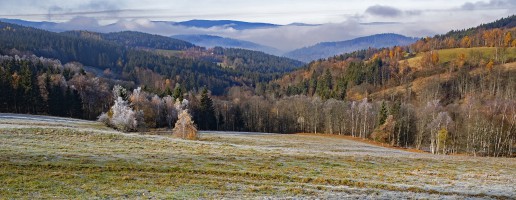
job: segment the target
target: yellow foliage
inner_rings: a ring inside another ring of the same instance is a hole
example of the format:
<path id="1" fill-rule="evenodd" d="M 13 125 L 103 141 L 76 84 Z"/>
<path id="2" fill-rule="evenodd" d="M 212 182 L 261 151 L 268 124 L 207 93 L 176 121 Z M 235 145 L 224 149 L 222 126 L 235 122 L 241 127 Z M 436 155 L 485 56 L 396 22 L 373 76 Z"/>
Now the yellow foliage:
<path id="1" fill-rule="evenodd" d="M 439 60 L 439 55 L 437 51 L 432 51 L 431 54 L 431 61 L 434 66 L 438 64 Z"/>
<path id="2" fill-rule="evenodd" d="M 437 140 L 438 147 L 437 145 L 437 150 L 438 152 L 441 148 L 444 153 L 446 150 L 446 141 L 448 137 L 448 132 L 446 128 L 444 127 L 442 127 L 441 130 L 438 131 L 438 137 L 437 135 L 438 142 Z"/>
<path id="3" fill-rule="evenodd" d="M 460 47 L 467 48 L 471 47 L 471 41 L 469 37 L 467 36 L 465 36 L 461 41 L 460 45 L 462 46 Z"/>
<path id="4" fill-rule="evenodd" d="M 466 59 L 466 55 L 464 53 L 460 53 L 457 58 L 456 61 L 456 63 L 457 67 L 462 68 L 465 63 Z"/>
<path id="5" fill-rule="evenodd" d="M 507 32 L 504 39 L 504 47 L 509 47 L 511 44 L 512 37 L 511 32 Z"/>
<path id="6" fill-rule="evenodd" d="M 179 115 L 178 119 L 173 130 L 173 134 L 177 137 L 179 137 L 185 139 L 194 140 L 198 139 L 197 130 L 195 126 L 191 116 L 188 112 L 187 110 L 183 110 Z"/>
<path id="7" fill-rule="evenodd" d="M 486 64 L 486 68 L 490 71 L 492 71 L 492 70 L 494 66 L 494 64 L 493 60 L 491 60 Z"/>

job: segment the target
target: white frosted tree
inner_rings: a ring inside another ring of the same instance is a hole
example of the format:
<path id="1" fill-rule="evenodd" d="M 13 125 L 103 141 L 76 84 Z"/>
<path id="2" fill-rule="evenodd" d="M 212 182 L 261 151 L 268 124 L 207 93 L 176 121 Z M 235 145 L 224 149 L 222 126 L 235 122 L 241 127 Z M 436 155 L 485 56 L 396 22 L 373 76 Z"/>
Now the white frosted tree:
<path id="1" fill-rule="evenodd" d="M 129 107 L 128 102 L 122 99 L 122 97 L 118 97 L 115 103 L 111 109 L 113 114 L 111 119 L 111 123 L 113 127 L 121 131 L 127 132 L 136 130 L 138 124 L 136 118 L 136 113 Z"/>
<path id="2" fill-rule="evenodd" d="M 121 96 L 127 96 L 126 91 L 122 86 L 116 85 L 113 89 L 113 93 L 115 100 L 114 105 L 110 109 L 108 113 L 103 113 L 98 117 L 98 121 L 100 121 L 118 130 L 126 132 L 132 131 L 136 131 L 138 126 L 138 113 L 133 110 L 129 105 L 128 101 Z"/>

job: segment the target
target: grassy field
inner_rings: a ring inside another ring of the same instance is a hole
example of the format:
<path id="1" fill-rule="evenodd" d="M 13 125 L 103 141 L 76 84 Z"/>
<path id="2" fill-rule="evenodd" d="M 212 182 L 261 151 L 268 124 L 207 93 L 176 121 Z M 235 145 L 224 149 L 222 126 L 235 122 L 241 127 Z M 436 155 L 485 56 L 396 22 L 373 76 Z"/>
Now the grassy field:
<path id="1" fill-rule="evenodd" d="M 465 54 L 467 59 L 474 55 L 481 55 L 484 60 L 488 61 L 492 59 L 495 60 L 496 48 L 494 47 L 476 47 L 474 48 L 462 48 L 446 49 L 438 50 L 439 58 L 439 63 L 446 63 L 454 60 L 461 54 Z M 408 59 L 409 66 L 417 68 L 422 57 L 419 53 L 416 57 Z M 511 47 L 506 49 L 506 59 L 516 59 L 516 47 Z"/>
<path id="2" fill-rule="evenodd" d="M 173 56 L 177 57 L 181 55 L 183 52 L 184 51 L 174 50 L 168 50 L 162 49 L 158 49 L 154 51 L 156 52 L 156 53 L 160 55 L 171 57 Z"/>
<path id="3" fill-rule="evenodd" d="M 167 135 L 165 130 L 142 134 L 129 134 L 113 131 L 93 122 L 80 121 L 63 123 L 23 119 L 0 119 L 0 199 L 32 199 L 36 198 L 67 199 L 107 199 L 118 198 L 141 199 L 145 198 L 156 199 L 170 198 L 189 199 L 211 199 L 230 198 L 234 199 L 293 198 L 307 199 L 378 198 L 388 199 L 411 198 L 433 198 L 504 199 L 516 197 L 516 160 L 507 158 L 478 158 L 463 156 L 443 156 L 412 152 L 381 147 L 336 136 L 295 134 L 291 135 L 215 132 L 202 132 L 200 141 L 189 141 L 177 139 Z"/>

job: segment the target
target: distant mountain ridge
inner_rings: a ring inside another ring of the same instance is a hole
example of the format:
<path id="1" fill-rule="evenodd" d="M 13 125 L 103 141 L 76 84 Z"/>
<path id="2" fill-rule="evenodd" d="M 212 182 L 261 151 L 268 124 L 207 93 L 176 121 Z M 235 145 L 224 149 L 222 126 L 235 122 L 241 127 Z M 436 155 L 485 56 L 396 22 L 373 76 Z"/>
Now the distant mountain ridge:
<path id="1" fill-rule="evenodd" d="M 378 48 L 394 46 L 408 45 L 418 40 L 417 38 L 407 37 L 402 35 L 390 33 L 385 33 L 383 34 L 378 34 L 369 36 L 361 37 L 350 40 L 335 42 L 327 42 L 319 43 L 315 45 L 308 47 L 301 48 L 287 53 L 286 52 L 285 56 L 290 58 L 307 62 L 336 55 L 352 52 L 357 50 L 366 49 L 370 47 L 374 48 Z"/>
<path id="2" fill-rule="evenodd" d="M 229 20 L 191 20 L 187 21 L 173 23 L 176 25 L 179 25 L 191 27 L 208 28 L 220 26 L 229 27 L 233 28 L 237 30 L 253 29 L 262 28 L 269 28 L 281 26 L 281 25 L 267 23 L 253 22 L 248 22 Z"/>
<path id="3" fill-rule="evenodd" d="M 235 48 L 239 48 L 257 51 L 261 51 L 269 54 L 276 55 L 281 55 L 280 50 L 275 48 L 247 41 L 223 37 L 211 35 L 175 35 L 170 37 L 189 42 L 199 46 L 210 48 L 214 47 Z"/>

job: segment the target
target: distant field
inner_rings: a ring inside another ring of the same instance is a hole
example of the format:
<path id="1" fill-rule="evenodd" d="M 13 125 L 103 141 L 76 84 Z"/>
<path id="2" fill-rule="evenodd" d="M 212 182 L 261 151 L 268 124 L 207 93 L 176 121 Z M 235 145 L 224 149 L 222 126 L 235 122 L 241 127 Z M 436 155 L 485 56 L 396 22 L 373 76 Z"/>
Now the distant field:
<path id="1" fill-rule="evenodd" d="M 401 199 L 426 198 L 507 199 L 516 197 L 516 160 L 508 158 L 478 158 L 463 156 L 442 156 L 385 148 L 340 137 L 319 135 L 287 135 L 248 133 L 203 132 L 200 141 L 189 141 L 173 138 L 164 130 L 150 134 L 125 134 L 108 129 L 95 122 L 23 115 L 12 116 L 0 114 L 0 199 L 89 199 L 96 198 L 161 199 L 165 198 L 194 199 L 218 199 L 223 198 L 246 199 L 283 198 L 308 198 L 339 199 L 348 198 Z"/>
<path id="2" fill-rule="evenodd" d="M 156 52 L 156 53 L 160 55 L 167 56 L 176 56 L 176 57 L 181 55 L 183 52 L 184 51 L 176 50 L 168 50 L 162 49 L 158 49 L 154 51 Z"/>
<path id="3" fill-rule="evenodd" d="M 439 58 L 439 63 L 444 63 L 452 61 L 456 59 L 461 53 L 465 53 L 467 59 L 473 55 L 481 53 L 483 58 L 487 61 L 495 58 L 496 48 L 492 47 L 476 47 L 474 48 L 460 48 L 448 49 L 438 50 Z M 418 67 L 420 61 L 422 56 L 421 53 L 415 57 L 408 59 L 409 65 L 412 67 Z M 516 59 L 516 47 L 511 47 L 506 49 L 507 59 Z"/>

